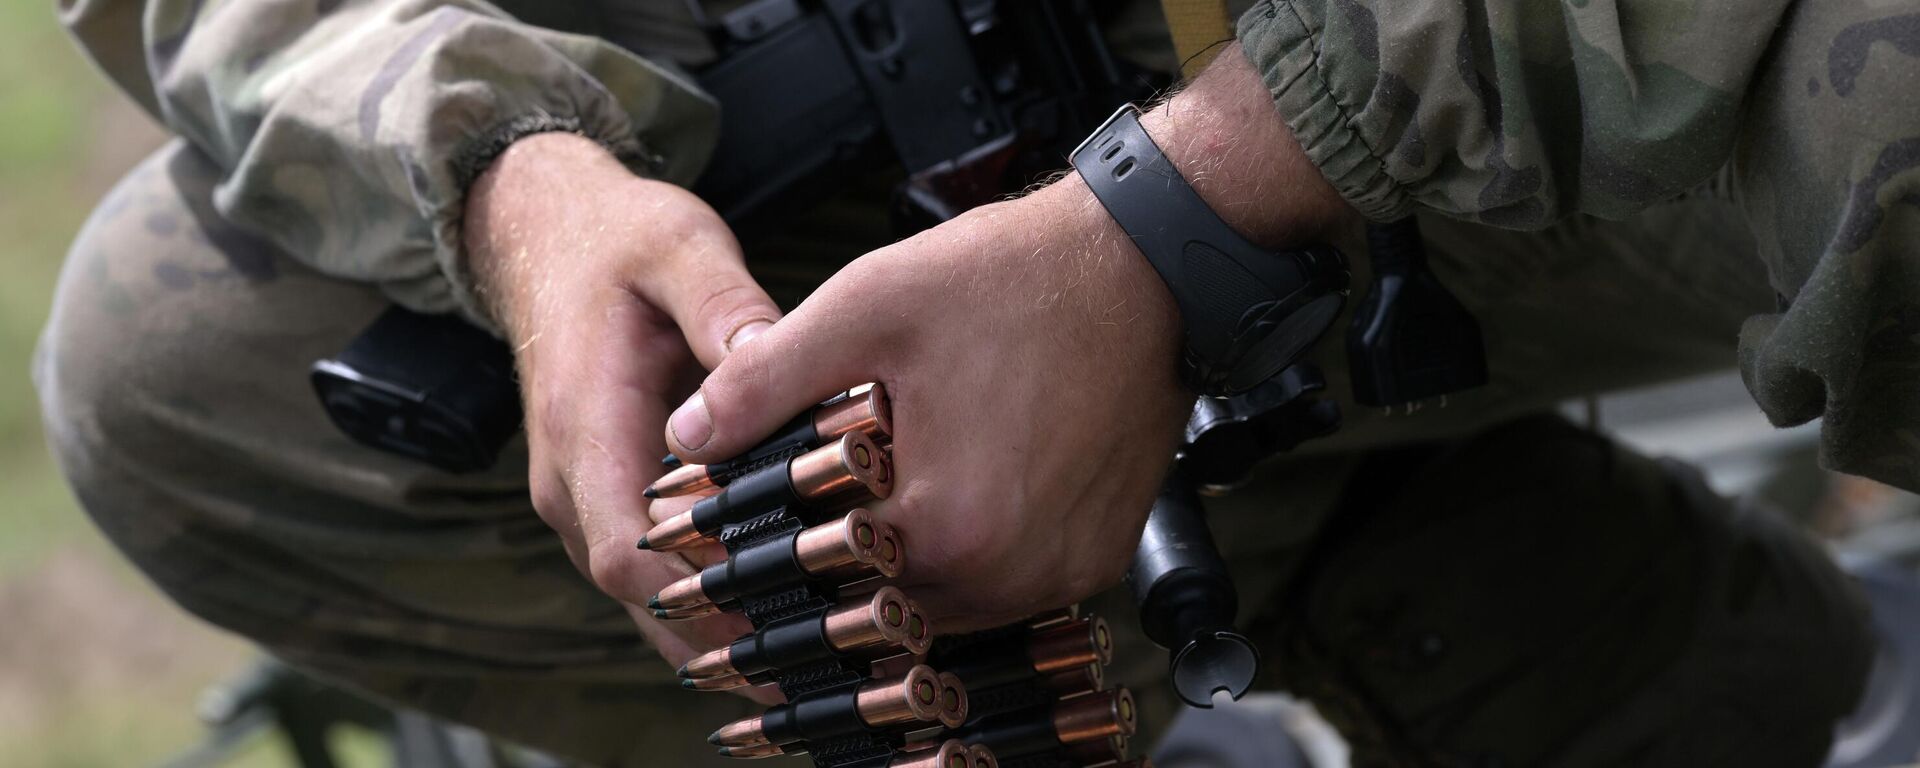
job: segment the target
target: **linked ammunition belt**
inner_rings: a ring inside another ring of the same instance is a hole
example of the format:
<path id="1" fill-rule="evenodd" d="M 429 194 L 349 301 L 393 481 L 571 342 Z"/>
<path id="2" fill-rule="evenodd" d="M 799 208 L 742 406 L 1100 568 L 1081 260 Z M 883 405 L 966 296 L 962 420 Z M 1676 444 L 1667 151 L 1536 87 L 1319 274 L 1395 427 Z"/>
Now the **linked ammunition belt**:
<path id="1" fill-rule="evenodd" d="M 883 387 L 875 385 L 827 401 L 792 421 L 761 445 L 727 462 L 692 466 L 667 457 L 671 471 L 648 489 L 648 496 L 706 495 L 689 511 L 657 525 L 640 541 L 640 548 L 670 552 L 720 542 L 729 557 L 662 590 L 650 604 L 657 617 L 674 621 L 737 611 L 749 620 L 754 631 L 681 667 L 682 687 L 706 692 L 774 684 L 788 702 L 718 729 L 709 738 L 724 756 L 742 758 L 806 754 L 818 768 L 1126 768 L 1146 765 L 1127 761 L 1128 739 L 1136 729 L 1137 708 L 1129 690 L 1106 688 L 1104 670 L 1112 655 L 1112 636 L 1103 620 L 1067 608 L 987 631 L 940 638 L 916 602 L 883 580 L 899 574 L 905 557 L 899 533 L 859 506 L 889 496 L 893 483 L 890 406 Z"/>

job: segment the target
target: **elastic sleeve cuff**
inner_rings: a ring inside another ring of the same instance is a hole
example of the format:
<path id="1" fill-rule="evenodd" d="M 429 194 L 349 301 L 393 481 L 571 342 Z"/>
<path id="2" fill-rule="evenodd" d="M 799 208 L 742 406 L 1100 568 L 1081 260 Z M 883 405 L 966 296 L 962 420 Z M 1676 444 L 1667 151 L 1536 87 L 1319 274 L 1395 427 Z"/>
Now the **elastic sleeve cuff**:
<path id="1" fill-rule="evenodd" d="M 414 243 L 430 249 L 433 270 L 382 283 L 395 300 L 421 311 L 459 311 L 466 319 L 498 336 L 503 332 L 475 283 L 462 238 L 468 187 L 512 142 L 538 132 L 569 131 L 598 142 L 636 173 L 682 185 L 696 177 L 711 152 L 717 132 L 717 110 L 710 98 L 677 72 L 614 49 L 603 41 L 523 28 L 496 20 L 468 17 L 430 46 L 394 89 L 414 100 L 392 99 L 389 117 L 375 137 L 407 158 L 412 201 L 428 232 Z"/>
<path id="2" fill-rule="evenodd" d="M 1261 0 L 1240 17 L 1236 31 L 1244 53 L 1267 86 L 1277 108 L 1307 156 L 1350 204 L 1366 217 L 1380 221 L 1397 220 L 1413 213 L 1414 202 L 1401 183 L 1390 175 L 1379 151 L 1354 127 L 1356 110 L 1343 102 L 1334 84 L 1358 80 L 1371 84 L 1374 72 L 1340 71 L 1334 61 L 1347 62 L 1345 70 L 1368 70 L 1373 64 L 1356 56 L 1322 56 L 1320 25 L 1294 4 L 1283 0 Z"/>
<path id="3" fill-rule="evenodd" d="M 466 190 L 513 144 L 522 138 L 541 133 L 568 133 L 591 139 L 607 150 L 630 169 L 645 175 L 658 175 L 664 162 L 660 156 L 646 151 L 633 136 L 606 137 L 589 135 L 583 128 L 579 119 L 571 117 L 560 117 L 537 111 L 510 120 L 470 140 L 455 153 L 451 161 L 456 189 Z"/>
<path id="4" fill-rule="evenodd" d="M 577 117 L 564 117 L 537 110 L 502 123 L 469 139 L 451 154 L 449 161 L 454 193 L 452 199 L 441 207 L 432 220 L 437 259 L 453 300 L 463 316 L 497 336 L 505 335 L 478 292 L 462 239 L 466 194 L 474 182 L 513 144 L 523 138 L 542 133 L 570 133 L 595 141 L 635 173 L 657 178 L 664 171 L 665 159 L 649 149 L 631 132 L 588 130 Z"/>

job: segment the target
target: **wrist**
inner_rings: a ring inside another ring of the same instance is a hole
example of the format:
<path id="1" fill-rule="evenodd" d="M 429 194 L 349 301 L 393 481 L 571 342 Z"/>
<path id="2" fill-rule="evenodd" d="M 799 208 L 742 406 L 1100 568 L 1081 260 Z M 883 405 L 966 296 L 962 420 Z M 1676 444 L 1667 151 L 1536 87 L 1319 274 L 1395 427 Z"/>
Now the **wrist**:
<path id="1" fill-rule="evenodd" d="M 1195 88 L 1159 111 L 1157 137 L 1137 109 L 1122 109 L 1076 149 L 1071 158 L 1091 191 L 1165 282 L 1178 307 L 1186 349 L 1183 377 L 1193 389 L 1212 397 L 1239 394 L 1260 385 L 1294 362 L 1338 317 L 1348 279 L 1345 259 L 1334 249 L 1314 243 L 1334 222 L 1325 198 L 1335 198 L 1316 170 L 1298 170 L 1305 160 L 1264 97 L 1264 87 L 1247 93 L 1235 68 L 1214 67 L 1197 82 Z"/>
<path id="2" fill-rule="evenodd" d="M 1169 287 L 1077 173 L 1071 173 L 1024 199 L 1036 203 L 1031 231 L 1052 233 L 1047 244 L 1049 252 L 1075 255 L 1066 283 L 1077 287 L 1063 295 L 1079 298 L 1086 316 L 1084 325 L 1113 340 L 1108 348 L 1121 348 L 1137 360 L 1150 361 L 1154 369 L 1167 371 L 1170 384 L 1174 382 L 1183 335 L 1178 308 Z"/>
<path id="3" fill-rule="evenodd" d="M 468 188 L 462 223 L 463 252 L 483 306 L 516 345 L 527 338 L 538 280 L 538 262 L 558 243 L 548 224 L 557 218 L 551 201 L 564 190 L 567 178 L 594 180 L 625 170 L 597 143 L 572 133 L 550 132 L 524 136 L 499 153 Z"/>
<path id="4" fill-rule="evenodd" d="M 1225 51 L 1195 80 L 1169 100 L 1142 117 L 1142 126 L 1198 195 L 1234 230 L 1255 244 L 1274 249 L 1325 240 L 1353 211 L 1305 154 L 1282 116 L 1276 111 L 1268 89 L 1235 43 Z"/>
<path id="5" fill-rule="evenodd" d="M 463 241 L 465 256 L 483 306 L 516 346 L 533 337 L 554 310 L 583 305 L 575 289 L 592 289 L 593 280 L 617 280 L 645 250 L 672 250 L 674 243 L 717 221 L 710 208 L 685 189 L 636 175 L 597 142 L 575 134 L 552 132 L 526 136 L 507 148 L 469 188 L 464 210 Z"/>

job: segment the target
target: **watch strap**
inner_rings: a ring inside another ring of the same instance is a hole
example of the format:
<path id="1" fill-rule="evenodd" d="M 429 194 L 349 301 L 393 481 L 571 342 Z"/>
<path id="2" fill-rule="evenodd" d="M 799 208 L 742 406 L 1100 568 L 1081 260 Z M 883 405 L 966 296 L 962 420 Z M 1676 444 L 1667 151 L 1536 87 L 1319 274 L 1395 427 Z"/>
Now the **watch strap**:
<path id="1" fill-rule="evenodd" d="M 1190 384 L 1204 395 L 1229 395 L 1253 388 L 1291 364 L 1333 322 L 1343 302 L 1346 274 L 1344 259 L 1332 247 L 1318 246 L 1276 253 L 1247 241 L 1222 220 L 1193 189 L 1144 130 L 1136 106 L 1122 107 L 1073 152 L 1070 160 L 1097 198 L 1167 284 L 1179 308 L 1185 332 L 1186 372 Z"/>

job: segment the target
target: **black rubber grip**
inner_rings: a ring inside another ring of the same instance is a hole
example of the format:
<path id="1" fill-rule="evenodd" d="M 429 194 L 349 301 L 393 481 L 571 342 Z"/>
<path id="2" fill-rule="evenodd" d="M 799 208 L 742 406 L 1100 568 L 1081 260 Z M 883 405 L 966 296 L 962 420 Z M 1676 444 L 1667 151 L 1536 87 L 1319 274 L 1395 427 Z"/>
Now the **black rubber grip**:
<path id="1" fill-rule="evenodd" d="M 814 614 L 786 619 L 769 625 L 759 632 L 758 656 L 770 669 L 791 669 L 825 660 L 838 655 L 827 642 L 824 618 L 827 610 L 823 609 Z"/>
<path id="2" fill-rule="evenodd" d="M 755 469 L 757 465 L 784 454 L 795 454 L 820 446 L 822 442 L 814 424 L 814 411 L 817 407 L 798 416 L 777 430 L 773 435 L 741 455 L 708 465 L 709 476 L 716 485 L 726 486 L 731 484 L 745 473 Z"/>
<path id="3" fill-rule="evenodd" d="M 696 529 L 705 535 L 716 535 L 725 525 L 743 522 L 795 502 L 799 496 L 791 486 L 788 462 L 780 462 L 756 470 L 737 479 L 715 495 L 701 500 L 695 504 L 691 511 Z"/>
<path id="4" fill-rule="evenodd" d="M 860 717 L 857 708 L 857 686 L 846 686 L 816 694 L 803 696 L 794 702 L 772 708 L 762 715 L 763 731 L 772 743 L 790 743 L 794 741 L 826 739 L 842 735 L 870 730 Z"/>
<path id="5" fill-rule="evenodd" d="M 800 531 L 794 530 L 778 537 L 758 542 L 734 552 L 727 560 L 704 569 L 701 576 L 701 583 L 708 600 L 723 607 L 731 606 L 743 595 L 760 594 L 785 588 L 802 582 L 807 578 L 798 560 L 795 544 Z"/>

